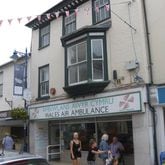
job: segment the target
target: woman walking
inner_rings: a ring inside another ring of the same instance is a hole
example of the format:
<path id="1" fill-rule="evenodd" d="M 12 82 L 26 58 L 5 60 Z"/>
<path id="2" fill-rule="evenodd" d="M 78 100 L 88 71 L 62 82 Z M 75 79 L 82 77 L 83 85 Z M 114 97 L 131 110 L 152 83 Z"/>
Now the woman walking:
<path id="1" fill-rule="evenodd" d="M 79 139 L 78 133 L 76 132 L 73 133 L 73 138 L 70 143 L 70 154 L 71 152 L 72 165 L 80 165 L 81 151 L 81 141 Z"/>
<path id="2" fill-rule="evenodd" d="M 108 142 L 108 138 L 110 137 L 106 134 L 103 134 L 101 140 L 99 147 L 99 151 L 100 150 L 105 152 L 99 155 L 99 156 L 102 160 L 103 161 L 103 165 L 107 164 L 106 163 L 106 159 L 108 159 L 108 152 L 110 152 L 110 148 Z"/>

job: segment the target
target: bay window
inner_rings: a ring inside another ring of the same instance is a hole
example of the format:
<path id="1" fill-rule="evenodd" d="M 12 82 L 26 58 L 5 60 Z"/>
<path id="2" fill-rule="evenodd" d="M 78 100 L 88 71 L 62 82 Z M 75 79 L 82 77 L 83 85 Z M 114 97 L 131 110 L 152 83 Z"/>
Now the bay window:
<path id="1" fill-rule="evenodd" d="M 109 83 L 108 77 L 107 64 L 107 58 L 105 30 L 108 28 L 106 27 L 104 28 L 96 28 L 96 30 L 101 29 L 100 31 L 94 31 L 95 29 L 91 31 L 87 29 L 83 29 L 77 33 L 71 34 L 70 35 L 65 37 L 65 36 L 61 39 L 64 47 L 65 47 L 65 85 L 64 89 L 68 94 L 73 95 L 79 95 L 89 93 L 94 93 L 102 91 Z"/>

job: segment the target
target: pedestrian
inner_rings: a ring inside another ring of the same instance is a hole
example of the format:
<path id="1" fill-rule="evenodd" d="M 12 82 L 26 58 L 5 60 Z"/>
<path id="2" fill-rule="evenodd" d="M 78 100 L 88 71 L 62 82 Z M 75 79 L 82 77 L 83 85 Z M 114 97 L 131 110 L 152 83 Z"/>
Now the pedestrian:
<path id="1" fill-rule="evenodd" d="M 117 136 L 113 137 L 113 140 L 111 144 L 110 143 L 110 148 L 113 158 L 113 165 L 119 165 L 119 160 L 120 160 L 122 155 L 121 154 L 124 150 L 124 148 L 121 142 L 119 142 L 117 137 L 115 137 Z"/>
<path id="2" fill-rule="evenodd" d="M 73 134 L 73 138 L 70 143 L 70 150 L 72 162 L 72 165 L 80 165 L 81 153 L 81 141 L 79 140 L 79 136 L 77 132 L 74 132 Z"/>
<path id="3" fill-rule="evenodd" d="M 96 154 L 101 154 L 107 151 L 102 151 L 98 149 L 96 141 L 93 139 L 91 139 L 89 143 L 89 149 L 87 159 L 88 165 L 95 165 L 96 158 Z"/>
<path id="4" fill-rule="evenodd" d="M 4 150 L 12 150 L 13 148 L 14 142 L 12 138 L 9 133 L 5 133 L 5 136 L 2 141 L 2 152 L 3 154 Z"/>
<path id="5" fill-rule="evenodd" d="M 109 150 L 108 138 L 109 138 L 108 134 L 103 134 L 101 140 L 101 141 L 99 145 L 99 150 L 104 151 L 104 153 L 102 153 L 98 156 L 102 159 L 103 163 L 103 165 L 107 164 L 106 163 L 106 159 L 108 159 L 108 153 L 110 149 Z"/>

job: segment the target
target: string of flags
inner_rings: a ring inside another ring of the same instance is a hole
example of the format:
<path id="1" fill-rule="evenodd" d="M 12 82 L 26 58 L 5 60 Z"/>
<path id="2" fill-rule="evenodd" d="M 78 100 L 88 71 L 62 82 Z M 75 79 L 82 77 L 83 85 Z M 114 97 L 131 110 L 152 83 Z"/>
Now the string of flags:
<path id="1" fill-rule="evenodd" d="M 15 21 L 19 24 L 21 24 L 22 21 L 25 20 L 29 22 L 30 21 L 35 18 L 37 18 L 39 22 L 43 21 L 44 23 L 45 19 L 48 20 L 52 19 L 53 18 L 59 18 L 61 14 L 62 15 L 66 15 L 64 16 L 69 17 L 71 13 L 75 13 L 75 15 L 77 15 L 79 11 L 79 9 L 77 8 L 73 10 L 71 10 L 57 11 L 49 13 L 38 15 L 32 16 L 20 17 L 16 18 L 0 19 L 0 25 L 1 27 L 3 23 L 6 22 L 10 25 L 11 25 L 13 21 Z M 108 11 L 110 10 L 110 5 L 108 4 L 105 5 L 105 10 Z M 87 14 L 87 16 L 90 10 L 90 8 L 84 8 L 84 10 Z M 95 8 L 96 13 L 97 12 L 99 12 L 99 8 L 97 5 Z"/>

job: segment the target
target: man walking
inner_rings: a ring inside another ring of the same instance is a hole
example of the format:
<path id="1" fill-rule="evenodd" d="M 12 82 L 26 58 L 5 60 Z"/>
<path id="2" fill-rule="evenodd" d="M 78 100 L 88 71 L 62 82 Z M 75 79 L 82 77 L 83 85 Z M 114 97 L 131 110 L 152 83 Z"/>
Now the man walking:
<path id="1" fill-rule="evenodd" d="M 5 137 L 3 138 L 2 143 L 3 151 L 6 150 L 12 150 L 13 148 L 14 142 L 12 138 L 9 134 L 10 133 L 5 133 Z"/>

